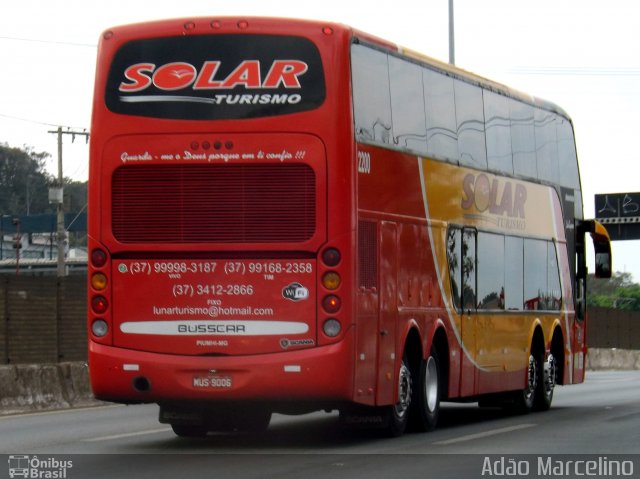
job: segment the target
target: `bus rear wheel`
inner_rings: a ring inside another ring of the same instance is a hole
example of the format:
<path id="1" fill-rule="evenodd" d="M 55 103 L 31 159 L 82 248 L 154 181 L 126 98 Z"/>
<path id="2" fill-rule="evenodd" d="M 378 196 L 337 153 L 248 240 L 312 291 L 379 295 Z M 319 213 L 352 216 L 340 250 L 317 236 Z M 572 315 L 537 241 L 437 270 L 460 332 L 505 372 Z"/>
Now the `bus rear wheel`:
<path id="1" fill-rule="evenodd" d="M 518 413 L 526 414 L 532 411 L 534 407 L 536 396 L 538 394 L 540 378 L 540 365 L 533 352 L 531 352 L 528 361 L 526 383 L 524 389 L 515 393 L 515 408 Z"/>
<path id="2" fill-rule="evenodd" d="M 414 399 L 412 406 L 412 428 L 417 431 L 422 432 L 430 431 L 435 429 L 438 419 L 440 407 L 441 393 L 441 370 L 439 358 L 436 349 L 432 348 L 429 357 L 421 363 L 417 389 L 415 387 Z"/>
<path id="3" fill-rule="evenodd" d="M 557 379 L 557 374 L 558 368 L 556 360 L 553 354 L 549 353 L 541 371 L 539 375 L 538 386 L 536 393 L 534 405 L 534 409 L 538 411 L 545 411 L 550 409 L 553 397 L 555 386 Z"/>
<path id="4" fill-rule="evenodd" d="M 395 437 L 401 436 L 406 430 L 409 420 L 409 414 L 412 400 L 413 380 L 411 370 L 409 367 L 407 358 L 404 356 L 398 374 L 398 403 L 387 407 L 387 413 L 388 417 L 387 430 L 390 436 Z"/>

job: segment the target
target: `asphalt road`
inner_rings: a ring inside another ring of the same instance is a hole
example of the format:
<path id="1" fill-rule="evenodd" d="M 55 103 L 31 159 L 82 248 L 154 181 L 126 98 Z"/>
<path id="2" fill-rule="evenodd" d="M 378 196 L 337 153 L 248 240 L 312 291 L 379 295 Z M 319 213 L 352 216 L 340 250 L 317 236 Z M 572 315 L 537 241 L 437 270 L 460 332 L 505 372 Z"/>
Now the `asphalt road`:
<path id="1" fill-rule="evenodd" d="M 599 471 L 610 473 L 611 461 L 630 461 L 623 466 L 634 468 L 632 477 L 640 477 L 640 372 L 591 372 L 583 385 L 556 388 L 553 406 L 550 411 L 525 415 L 511 415 L 496 409 L 482 409 L 473 404 L 443 404 L 440 424 L 436 431 L 424 434 L 407 434 L 399 438 L 388 438 L 373 431 L 345 431 L 338 424 L 337 414 L 319 413 L 295 417 L 275 415 L 268 431 L 259 435 L 217 434 L 201 439 L 178 439 L 168 426 L 157 422 L 158 407 L 153 405 L 115 406 L 0 417 L 0 454 L 12 455 L 15 466 L 18 455 L 39 458 L 34 464 L 49 473 L 65 460 L 74 464 L 66 470 L 64 478 L 192 477 L 241 478 L 387 477 L 453 478 L 505 476 L 508 472 L 499 469 L 512 465 L 533 474 L 542 462 L 543 471 L 554 477 L 577 477 L 582 472 L 564 464 L 576 455 L 589 460 L 600 461 Z M 9 468 L 0 463 L 0 477 L 8 477 Z"/>

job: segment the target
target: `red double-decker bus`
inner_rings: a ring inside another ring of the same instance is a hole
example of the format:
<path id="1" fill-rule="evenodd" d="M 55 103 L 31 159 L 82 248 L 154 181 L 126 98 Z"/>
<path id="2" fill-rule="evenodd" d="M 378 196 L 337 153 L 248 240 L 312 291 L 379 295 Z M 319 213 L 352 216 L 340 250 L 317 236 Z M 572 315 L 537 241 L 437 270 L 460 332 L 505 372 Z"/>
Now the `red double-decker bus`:
<path id="1" fill-rule="evenodd" d="M 581 191 L 571 121 L 560 108 L 341 25 L 294 20 L 202 18 L 156 22 L 113 28 L 102 35 L 99 48 L 92 123 L 89 201 L 89 359 L 92 388 L 98 399 L 125 403 L 159 403 L 161 421 L 170 424 L 178 435 L 202 435 L 212 430 L 265 429 L 273 412 L 298 413 L 323 409 L 340 411 L 345 423 L 377 425 L 398 436 L 408 426 L 427 431 L 436 425 L 441 401 L 472 400 L 527 410 L 549 408 L 555 385 L 583 381 L 586 349 L 585 278 L 585 232 L 593 235 L 598 275 L 610 274 L 610 248 L 605 229 L 595 222 L 583 220 Z"/>

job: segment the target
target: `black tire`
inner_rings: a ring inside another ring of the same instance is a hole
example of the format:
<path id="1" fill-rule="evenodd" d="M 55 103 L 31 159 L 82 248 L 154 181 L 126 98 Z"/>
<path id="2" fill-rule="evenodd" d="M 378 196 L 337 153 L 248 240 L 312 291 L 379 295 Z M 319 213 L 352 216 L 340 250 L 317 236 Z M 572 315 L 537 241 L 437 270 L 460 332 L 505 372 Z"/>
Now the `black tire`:
<path id="1" fill-rule="evenodd" d="M 395 437 L 399 437 L 406 431 L 409 420 L 412 396 L 413 382 L 412 373 L 407 358 L 404 356 L 398 373 L 398 402 L 391 406 L 386 407 L 388 420 L 387 423 L 387 431 L 390 436 Z"/>
<path id="2" fill-rule="evenodd" d="M 527 381 L 524 389 L 515 393 L 515 399 L 514 404 L 516 412 L 523 414 L 527 414 L 533 410 L 537 391 L 539 389 L 540 375 L 540 362 L 536 357 L 532 351 L 529 356 L 527 371 Z"/>
<path id="3" fill-rule="evenodd" d="M 557 372 L 558 370 L 556 360 L 553 354 L 549 353 L 540 370 L 538 382 L 534 402 L 533 409 L 537 411 L 545 411 L 550 409 L 553 398 L 554 391 L 557 380 Z"/>
<path id="4" fill-rule="evenodd" d="M 414 395 L 412 403 L 412 430 L 420 432 L 432 431 L 436 427 L 439 415 L 442 392 L 441 364 L 436 349 L 432 348 L 429 357 L 421 362 L 417 386 L 414 390 Z"/>
<path id="5" fill-rule="evenodd" d="M 180 437 L 191 438 L 201 438 L 207 436 L 208 430 L 205 426 L 170 424 L 175 434 Z"/>
<path id="6" fill-rule="evenodd" d="M 265 409 L 255 409 L 250 411 L 246 411 L 240 418 L 236 418 L 235 423 L 235 429 L 240 432 L 255 433 L 265 432 L 269 426 L 272 414 L 272 412 Z"/>

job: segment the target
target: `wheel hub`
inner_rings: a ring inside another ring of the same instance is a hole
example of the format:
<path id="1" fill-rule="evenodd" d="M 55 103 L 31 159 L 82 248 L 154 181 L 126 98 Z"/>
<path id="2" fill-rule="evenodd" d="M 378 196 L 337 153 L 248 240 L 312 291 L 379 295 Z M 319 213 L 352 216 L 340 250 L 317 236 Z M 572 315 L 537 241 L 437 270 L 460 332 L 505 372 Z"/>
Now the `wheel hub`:
<path id="1" fill-rule="evenodd" d="M 395 407 L 395 410 L 398 417 L 403 417 L 408 412 L 411 401 L 412 387 L 410 370 L 403 361 L 399 374 L 399 395 L 398 402 Z"/>

